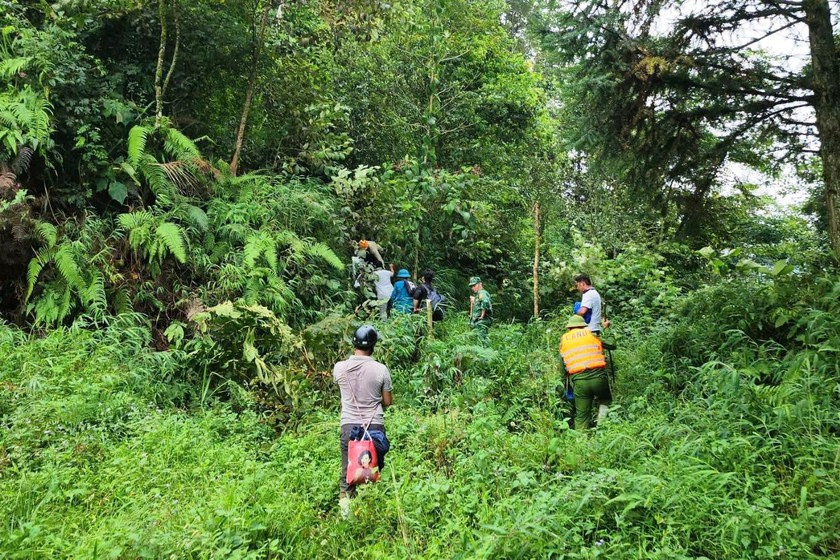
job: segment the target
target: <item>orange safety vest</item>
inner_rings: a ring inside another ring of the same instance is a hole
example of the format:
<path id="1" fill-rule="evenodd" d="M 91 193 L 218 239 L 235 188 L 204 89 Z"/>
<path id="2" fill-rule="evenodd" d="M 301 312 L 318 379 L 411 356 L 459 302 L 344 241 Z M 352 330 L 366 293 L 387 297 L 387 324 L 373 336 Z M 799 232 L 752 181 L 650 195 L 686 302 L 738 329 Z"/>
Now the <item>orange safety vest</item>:
<path id="1" fill-rule="evenodd" d="M 606 367 L 606 361 L 601 340 L 586 328 L 578 328 L 569 331 L 561 337 L 560 351 L 568 374 L 576 374 L 588 369 L 597 369 Z"/>

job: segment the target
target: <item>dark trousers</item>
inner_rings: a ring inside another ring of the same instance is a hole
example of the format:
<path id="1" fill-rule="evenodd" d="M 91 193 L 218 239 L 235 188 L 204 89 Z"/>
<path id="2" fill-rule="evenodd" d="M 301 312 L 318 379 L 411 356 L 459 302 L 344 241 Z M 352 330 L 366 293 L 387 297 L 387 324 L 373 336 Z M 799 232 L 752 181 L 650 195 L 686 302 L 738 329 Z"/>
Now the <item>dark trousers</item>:
<path id="1" fill-rule="evenodd" d="M 346 473 L 348 465 L 348 450 L 351 430 L 356 427 L 362 424 L 346 424 L 341 426 L 340 438 L 341 458 L 340 486 L 341 494 L 345 494 L 351 497 L 355 496 L 356 490 L 356 486 L 347 484 L 346 479 Z M 368 426 L 368 431 L 380 431 L 385 433 L 385 426 L 372 424 Z"/>

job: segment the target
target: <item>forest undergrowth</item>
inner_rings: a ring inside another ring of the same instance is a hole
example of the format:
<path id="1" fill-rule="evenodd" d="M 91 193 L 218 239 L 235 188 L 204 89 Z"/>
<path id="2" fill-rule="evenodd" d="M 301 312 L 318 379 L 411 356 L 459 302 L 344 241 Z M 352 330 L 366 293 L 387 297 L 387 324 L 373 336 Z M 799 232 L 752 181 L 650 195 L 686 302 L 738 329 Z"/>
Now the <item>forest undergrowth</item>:
<path id="1" fill-rule="evenodd" d="M 0 490 L 0 558 L 523 558 L 796 559 L 840 557 L 840 307 L 837 140 L 832 64 L 838 53 L 828 1 L 754 3 L 657 1 L 633 3 L 476 0 L 149 1 L 51 2 L 0 0 Z M 381 483 L 363 488 L 348 522 L 338 512 L 338 395 L 330 369 L 351 352 L 350 335 L 376 303 L 361 300 L 350 258 L 364 240 L 381 243 L 386 261 L 417 279 L 429 268 L 448 316 L 429 333 L 422 317 L 397 317 L 376 325 L 383 338 L 374 355 L 393 371 L 395 404 L 386 421 L 393 447 Z M 589 274 L 603 297 L 615 342 L 615 400 L 607 420 L 590 434 L 570 430 L 557 349 L 579 273 Z M 766 53 L 756 40 L 734 49 L 721 36 L 759 29 L 764 18 L 771 36 L 807 22 L 812 56 Z M 494 326 L 484 347 L 467 326 L 468 279 L 477 274 L 492 296 Z"/>
<path id="2" fill-rule="evenodd" d="M 478 347 L 462 316 L 452 316 L 412 347 L 420 322 L 408 318 L 380 326 L 385 338 L 379 357 L 393 369 L 396 404 L 386 420 L 393 448 L 381 482 L 362 489 L 350 521 L 342 521 L 337 508 L 338 438 L 337 393 L 329 384 L 328 360 L 312 363 L 306 397 L 281 424 L 258 398 L 260 390 L 233 380 L 203 387 L 191 380 L 188 350 L 149 351 L 151 335 L 141 316 L 127 315 L 97 329 L 74 326 L 37 337 L 3 325 L 0 331 L 0 416 L 3 426 L 0 442 L 0 555 L 7 558 L 666 558 L 811 558 L 836 556 L 840 550 L 840 446 L 840 382 L 836 352 L 840 344 L 840 283 L 825 281 L 813 290 L 822 296 L 776 332 L 777 341 L 759 338 L 768 332 L 720 328 L 727 309 L 718 303 L 735 294 L 757 295 L 767 286 L 735 281 L 695 292 L 680 304 L 681 320 L 634 331 L 632 318 L 617 317 L 617 399 L 609 418 L 591 434 L 569 430 L 555 354 L 563 319 L 494 326 L 488 348 Z M 337 357 L 350 350 L 344 341 L 333 349 Z"/>

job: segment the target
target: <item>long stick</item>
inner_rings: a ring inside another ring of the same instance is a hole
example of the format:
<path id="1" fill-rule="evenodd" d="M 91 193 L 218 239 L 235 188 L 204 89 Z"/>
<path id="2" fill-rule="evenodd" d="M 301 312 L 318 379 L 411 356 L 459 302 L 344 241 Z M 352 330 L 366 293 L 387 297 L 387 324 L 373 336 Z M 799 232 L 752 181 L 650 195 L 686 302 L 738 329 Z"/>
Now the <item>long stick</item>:
<path id="1" fill-rule="evenodd" d="M 399 489 L 396 480 L 393 465 L 390 470 L 392 474 L 392 479 L 394 487 L 395 499 L 398 515 L 399 522 L 403 539 L 406 550 L 406 554 L 410 555 L 410 547 L 408 535 L 399 495 Z"/>
<path id="2" fill-rule="evenodd" d="M 426 307 L 428 334 L 429 338 L 433 338 L 433 312 L 430 298 L 428 299 L 426 301 Z"/>
<path id="3" fill-rule="evenodd" d="M 539 269 L 540 247 L 540 204 L 537 200 L 533 205 L 534 219 L 534 242 L 535 246 L 533 264 L 533 307 L 534 319 L 539 318 Z"/>

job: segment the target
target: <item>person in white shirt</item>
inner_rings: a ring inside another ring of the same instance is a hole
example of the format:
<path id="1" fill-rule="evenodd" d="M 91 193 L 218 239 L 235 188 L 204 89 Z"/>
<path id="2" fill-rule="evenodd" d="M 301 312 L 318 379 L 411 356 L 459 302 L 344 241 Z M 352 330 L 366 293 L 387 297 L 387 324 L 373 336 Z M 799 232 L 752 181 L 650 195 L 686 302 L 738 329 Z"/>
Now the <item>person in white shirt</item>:
<path id="1" fill-rule="evenodd" d="M 601 330 L 608 328 L 610 321 L 602 316 L 602 302 L 601 297 L 597 290 L 592 286 L 590 277 L 586 274 L 579 274 L 574 279 L 576 288 L 581 294 L 581 304 L 575 314 L 580 316 L 587 320 L 587 325 L 588 329 L 600 337 Z"/>
<path id="2" fill-rule="evenodd" d="M 373 273 L 377 276 L 375 286 L 377 301 L 382 302 L 378 305 L 380 317 L 383 321 L 388 318 L 387 310 L 389 301 L 394 288 L 392 281 L 394 274 L 394 265 L 390 263 L 390 270 L 385 270 L 383 267 Z"/>

